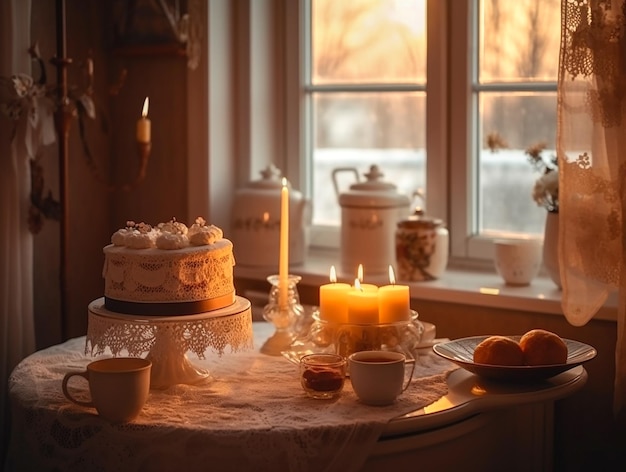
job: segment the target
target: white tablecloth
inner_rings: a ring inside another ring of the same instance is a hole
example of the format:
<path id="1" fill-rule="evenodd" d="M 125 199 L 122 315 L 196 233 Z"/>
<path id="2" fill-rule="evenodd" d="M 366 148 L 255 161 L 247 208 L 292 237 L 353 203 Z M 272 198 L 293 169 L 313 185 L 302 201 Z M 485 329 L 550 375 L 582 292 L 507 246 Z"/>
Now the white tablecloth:
<path id="1" fill-rule="evenodd" d="M 258 351 L 274 327 L 255 322 L 255 344 L 253 352 L 226 353 L 220 357 L 208 353 L 204 361 L 191 360 L 197 365 L 210 369 L 212 377 L 198 385 L 176 385 L 165 390 L 152 390 L 147 403 L 139 417 L 130 424 L 112 425 L 99 418 L 94 410 L 79 407 L 66 400 L 61 391 L 61 380 L 67 371 L 82 370 L 93 358 L 84 354 L 85 338 L 81 337 L 33 354 L 18 365 L 10 377 L 9 386 L 12 409 L 12 430 L 8 470 L 170 471 L 175 470 L 247 471 L 290 471 L 357 470 L 365 461 L 369 452 L 388 422 L 396 417 L 421 408 L 435 401 L 447 393 L 446 375 L 457 367 L 426 349 L 418 358 L 412 384 L 394 405 L 383 407 L 365 406 L 358 401 L 348 379 L 341 397 L 333 401 L 314 400 L 306 396 L 299 383 L 298 366 L 283 358 L 264 355 Z M 71 382 L 74 391 L 82 389 L 86 398 L 88 385 L 79 379 Z"/>

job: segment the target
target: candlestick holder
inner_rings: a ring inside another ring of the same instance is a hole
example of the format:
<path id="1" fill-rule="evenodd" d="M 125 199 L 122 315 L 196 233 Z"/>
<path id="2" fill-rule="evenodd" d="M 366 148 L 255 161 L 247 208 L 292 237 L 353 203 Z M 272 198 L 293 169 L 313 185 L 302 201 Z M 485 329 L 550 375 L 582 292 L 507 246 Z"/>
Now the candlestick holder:
<path id="1" fill-rule="evenodd" d="M 263 316 L 266 321 L 273 323 L 276 329 L 275 333 L 265 342 L 261 349 L 262 353 L 275 356 L 281 355 L 284 350 L 288 349 L 300 330 L 300 326 L 304 319 L 304 308 L 300 303 L 299 294 L 297 289 L 297 285 L 302 277 L 295 275 L 289 275 L 287 279 L 288 286 L 287 293 L 287 303 L 281 306 L 280 301 L 280 277 L 277 275 L 272 275 L 266 278 L 271 285 L 268 304 L 264 306 Z"/>
<path id="2" fill-rule="evenodd" d="M 148 164 L 151 151 L 151 142 L 136 142 L 136 150 L 139 161 L 137 173 L 132 181 L 120 185 L 112 183 L 102 175 L 98 167 L 87 149 L 85 149 L 85 153 L 89 154 L 88 165 L 95 179 L 106 186 L 109 192 L 119 191 L 128 192 L 136 188 L 146 178 Z"/>
<path id="3" fill-rule="evenodd" d="M 121 186 L 121 190 L 125 191 L 129 191 L 133 189 L 145 179 L 149 159 L 151 150 L 151 142 L 137 142 L 137 152 L 139 159 L 139 166 L 138 171 L 133 182 L 125 184 Z"/>

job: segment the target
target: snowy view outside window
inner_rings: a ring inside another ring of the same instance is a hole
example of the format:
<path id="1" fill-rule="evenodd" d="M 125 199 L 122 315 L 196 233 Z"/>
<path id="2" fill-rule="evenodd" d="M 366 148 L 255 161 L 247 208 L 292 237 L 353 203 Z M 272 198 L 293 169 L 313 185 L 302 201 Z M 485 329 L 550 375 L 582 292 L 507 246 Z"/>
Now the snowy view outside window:
<path id="1" fill-rule="evenodd" d="M 426 0 L 311 0 L 311 75 L 308 87 L 311 111 L 311 147 L 313 190 L 313 224 L 318 225 L 339 225 L 341 212 L 332 183 L 333 168 L 355 167 L 363 179 L 370 165 L 377 164 L 385 175 L 384 180 L 394 183 L 400 191 L 410 196 L 424 189 L 428 160 L 449 158 L 445 156 L 426 156 Z M 478 231 L 486 235 L 504 232 L 543 233 L 545 210 L 536 206 L 531 196 L 534 183 L 539 176 L 529 163 L 524 150 L 540 142 L 546 143 L 545 158 L 554 155 L 556 136 L 556 83 L 560 34 L 560 0 L 483 0 L 479 2 L 477 77 L 472 82 L 476 103 L 474 128 L 478 131 L 473 159 L 475 165 Z M 486 135 L 496 132 L 503 137 L 508 147 L 494 152 L 486 147 Z M 340 185 L 343 192 L 356 180 L 346 173 Z M 468 197 L 462 202 L 457 194 L 451 204 L 465 205 Z"/>

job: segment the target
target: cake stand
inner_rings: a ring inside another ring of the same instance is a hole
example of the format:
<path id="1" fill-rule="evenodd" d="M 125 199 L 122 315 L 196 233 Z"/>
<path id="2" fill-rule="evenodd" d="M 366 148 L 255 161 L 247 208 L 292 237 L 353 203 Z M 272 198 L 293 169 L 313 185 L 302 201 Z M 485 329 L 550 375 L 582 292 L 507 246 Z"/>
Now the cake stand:
<path id="1" fill-rule="evenodd" d="M 193 365 L 187 357 L 187 352 L 192 352 L 200 359 L 204 359 L 206 351 L 210 348 L 221 356 L 229 345 L 232 352 L 253 348 L 253 337 L 251 307 L 250 301 L 236 295 L 235 303 L 225 308 L 192 315 L 174 316 L 148 316 L 117 313 L 106 309 L 102 297 L 89 304 L 88 332 L 86 338 L 85 353 L 94 356 L 104 354 L 109 349 L 113 356 L 124 354 L 134 357 L 140 357 L 147 353 L 146 357 L 152 361 L 151 388 L 164 389 L 176 384 L 194 384 L 210 377 L 209 371 Z"/>

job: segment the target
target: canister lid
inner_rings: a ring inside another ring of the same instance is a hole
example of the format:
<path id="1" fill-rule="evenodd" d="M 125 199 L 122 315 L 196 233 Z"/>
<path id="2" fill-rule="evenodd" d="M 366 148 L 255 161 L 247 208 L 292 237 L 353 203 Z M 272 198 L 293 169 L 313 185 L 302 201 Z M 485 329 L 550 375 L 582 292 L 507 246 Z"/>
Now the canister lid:
<path id="1" fill-rule="evenodd" d="M 405 195 L 397 192 L 397 187 L 391 183 L 382 181 L 383 174 L 380 170 L 377 165 L 371 165 L 369 172 L 365 173 L 366 181 L 352 184 L 349 191 L 341 194 L 339 197 L 339 204 L 343 207 L 368 207 L 381 208 L 410 206 L 409 198 Z"/>
<path id="2" fill-rule="evenodd" d="M 397 187 L 393 184 L 382 180 L 384 176 L 377 165 L 371 165 L 369 172 L 363 174 L 366 178 L 366 182 L 359 182 L 351 185 L 350 190 L 367 191 L 396 191 Z"/>
<path id="3" fill-rule="evenodd" d="M 416 209 L 414 214 L 405 219 L 398 222 L 397 224 L 398 228 L 407 229 L 434 229 L 444 225 L 443 219 L 433 218 L 425 215 L 422 209 Z"/>
<path id="4" fill-rule="evenodd" d="M 261 171 L 261 179 L 248 182 L 245 186 L 236 190 L 235 195 L 239 203 L 250 205 L 258 198 L 263 198 L 280 199 L 282 186 L 282 174 L 281 170 L 271 164 Z M 304 201 L 302 193 L 292 187 L 289 181 L 286 182 L 289 189 L 289 199 L 291 203 Z"/>
<path id="5" fill-rule="evenodd" d="M 264 189 L 280 189 L 282 186 L 282 171 L 272 164 L 271 164 L 261 171 L 260 170 L 261 178 L 262 179 L 251 181 L 247 184 L 247 188 Z"/>

